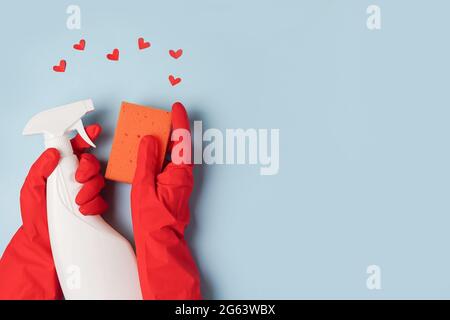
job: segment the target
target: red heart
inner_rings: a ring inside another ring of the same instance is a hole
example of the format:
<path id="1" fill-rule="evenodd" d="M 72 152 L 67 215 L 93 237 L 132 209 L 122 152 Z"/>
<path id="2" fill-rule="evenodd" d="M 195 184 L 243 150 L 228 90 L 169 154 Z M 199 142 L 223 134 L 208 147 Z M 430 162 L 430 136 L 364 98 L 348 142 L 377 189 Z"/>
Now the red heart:
<path id="1" fill-rule="evenodd" d="M 142 50 L 150 47 L 151 46 L 150 42 L 145 42 L 144 37 L 143 39 L 142 37 L 138 39 L 138 45 L 140 50 Z"/>
<path id="2" fill-rule="evenodd" d="M 170 75 L 169 78 L 168 78 L 172 86 L 174 86 L 178 84 L 182 81 L 182 79 L 178 77 L 176 78 L 172 75 Z"/>
<path id="3" fill-rule="evenodd" d="M 112 53 L 108 54 L 107 53 L 107 58 L 110 60 L 114 61 L 118 61 L 119 59 L 119 51 L 116 47 L 116 49 L 114 49 Z"/>
<path id="4" fill-rule="evenodd" d="M 170 56 L 171 56 L 175 59 L 177 59 L 182 56 L 183 50 L 181 49 L 176 50 L 178 51 L 170 50 L 169 51 Z"/>
<path id="5" fill-rule="evenodd" d="M 82 38 L 79 42 L 79 43 L 73 45 L 73 48 L 77 50 L 83 51 L 85 48 L 86 41 L 83 39 Z"/>
<path id="6" fill-rule="evenodd" d="M 66 66 L 66 61 L 64 60 L 60 60 L 59 65 L 57 65 L 53 66 L 53 70 L 56 72 L 65 72 Z"/>

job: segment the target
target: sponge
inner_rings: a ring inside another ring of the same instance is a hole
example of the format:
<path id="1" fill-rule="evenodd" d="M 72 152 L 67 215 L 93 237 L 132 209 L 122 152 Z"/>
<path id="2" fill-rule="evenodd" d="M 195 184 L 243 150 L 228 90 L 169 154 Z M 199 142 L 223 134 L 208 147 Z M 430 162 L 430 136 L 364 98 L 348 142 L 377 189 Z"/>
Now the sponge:
<path id="1" fill-rule="evenodd" d="M 162 110 L 126 102 L 122 102 L 112 147 L 105 175 L 107 179 L 128 183 L 132 183 L 136 167 L 137 154 L 139 145 L 141 138 L 147 135 L 152 135 L 159 140 L 160 152 L 160 166 L 162 167 L 165 157 L 166 149 L 169 138 L 171 127 L 171 113 L 167 111 Z"/>

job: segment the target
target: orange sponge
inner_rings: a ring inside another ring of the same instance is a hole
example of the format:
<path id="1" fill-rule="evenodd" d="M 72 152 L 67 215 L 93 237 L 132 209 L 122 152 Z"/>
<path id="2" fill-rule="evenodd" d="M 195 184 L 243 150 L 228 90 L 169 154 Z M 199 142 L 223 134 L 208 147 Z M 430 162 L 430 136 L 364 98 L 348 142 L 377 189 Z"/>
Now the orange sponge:
<path id="1" fill-rule="evenodd" d="M 133 179 L 136 167 L 137 154 L 140 140 L 143 136 L 149 135 L 153 135 L 159 140 L 160 152 L 160 162 L 162 167 L 169 138 L 171 127 L 171 113 L 167 111 L 152 108 L 126 102 L 122 102 L 112 147 L 105 175 L 108 179 L 127 183 L 131 183 Z"/>

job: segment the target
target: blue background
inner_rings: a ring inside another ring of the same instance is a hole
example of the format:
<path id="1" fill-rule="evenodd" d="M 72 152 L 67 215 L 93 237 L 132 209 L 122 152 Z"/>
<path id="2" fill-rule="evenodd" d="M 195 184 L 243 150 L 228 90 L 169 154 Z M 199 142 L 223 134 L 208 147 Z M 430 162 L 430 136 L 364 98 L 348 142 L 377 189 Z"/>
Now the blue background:
<path id="1" fill-rule="evenodd" d="M 311 1 L 32 1 L 2 2 L 0 12 L 1 49 L 0 54 L 0 133 L 3 152 L 0 158 L 0 253 L 21 223 L 19 208 L 19 190 L 29 167 L 43 149 L 42 137 L 22 137 L 22 129 L 31 116 L 45 109 L 89 97 L 94 100 L 97 111 L 85 119 L 85 123 L 100 122 L 106 131 L 94 152 L 104 163 L 108 157 L 120 102 L 124 100 L 168 109 L 176 99 L 185 103 L 193 120 L 202 120 L 205 128 L 280 128 L 280 172 L 274 176 L 259 176 L 259 166 L 203 166 L 196 169 L 196 189 L 192 199 L 192 224 L 189 229 L 189 241 L 202 274 L 205 298 L 450 298 L 449 216 L 450 202 L 449 102 L 450 47 L 448 43 L 450 2 L 446 1 L 383 0 Z M 110 182 L 105 191 L 112 207 L 106 218 L 127 237 L 132 240 L 129 206 L 129 186 Z M 366 28 L 366 9 L 371 3 L 381 6 L 382 30 L 372 32 Z M 372 291 L 366 288 L 366 267 L 372 264 L 380 265 L 382 290 Z M 68 30 L 66 9 L 71 3 L 81 6 L 82 30 Z M 110 62 L 104 55 L 116 47 L 121 50 L 120 62 Z M 68 63 L 66 73 L 55 73 L 51 69 L 63 57 Z M 139 52 L 136 42 L 141 35 L 152 43 L 151 48 Z M 184 82 L 174 88 L 169 85 L 167 77 L 170 73 L 181 76 Z M 77 53 L 71 46 L 83 37 L 87 42 L 86 51 Z M 184 55 L 178 60 L 170 59 L 167 50 L 184 49 Z"/>

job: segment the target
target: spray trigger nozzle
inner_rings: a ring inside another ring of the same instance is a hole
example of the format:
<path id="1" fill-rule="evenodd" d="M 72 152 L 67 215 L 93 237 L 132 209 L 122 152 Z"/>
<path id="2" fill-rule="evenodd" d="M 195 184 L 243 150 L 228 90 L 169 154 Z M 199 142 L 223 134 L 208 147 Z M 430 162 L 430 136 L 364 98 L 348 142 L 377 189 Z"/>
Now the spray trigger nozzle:
<path id="1" fill-rule="evenodd" d="M 72 150 L 67 134 L 71 131 L 75 130 L 86 143 L 93 147 L 96 147 L 85 131 L 81 118 L 86 114 L 94 110 L 94 106 L 91 99 L 87 99 L 62 106 L 46 110 L 37 114 L 29 120 L 23 131 L 23 135 L 39 134 L 43 134 L 46 142 L 46 147 L 55 147 L 69 154 Z M 60 139 L 61 137 L 65 137 L 65 139 Z M 65 143 L 60 141 L 66 141 Z"/>
<path id="2" fill-rule="evenodd" d="M 81 119 L 69 128 L 69 130 L 76 130 L 77 132 L 83 140 L 91 146 L 95 148 L 96 146 L 92 140 L 89 137 L 86 131 L 81 120 Z"/>

